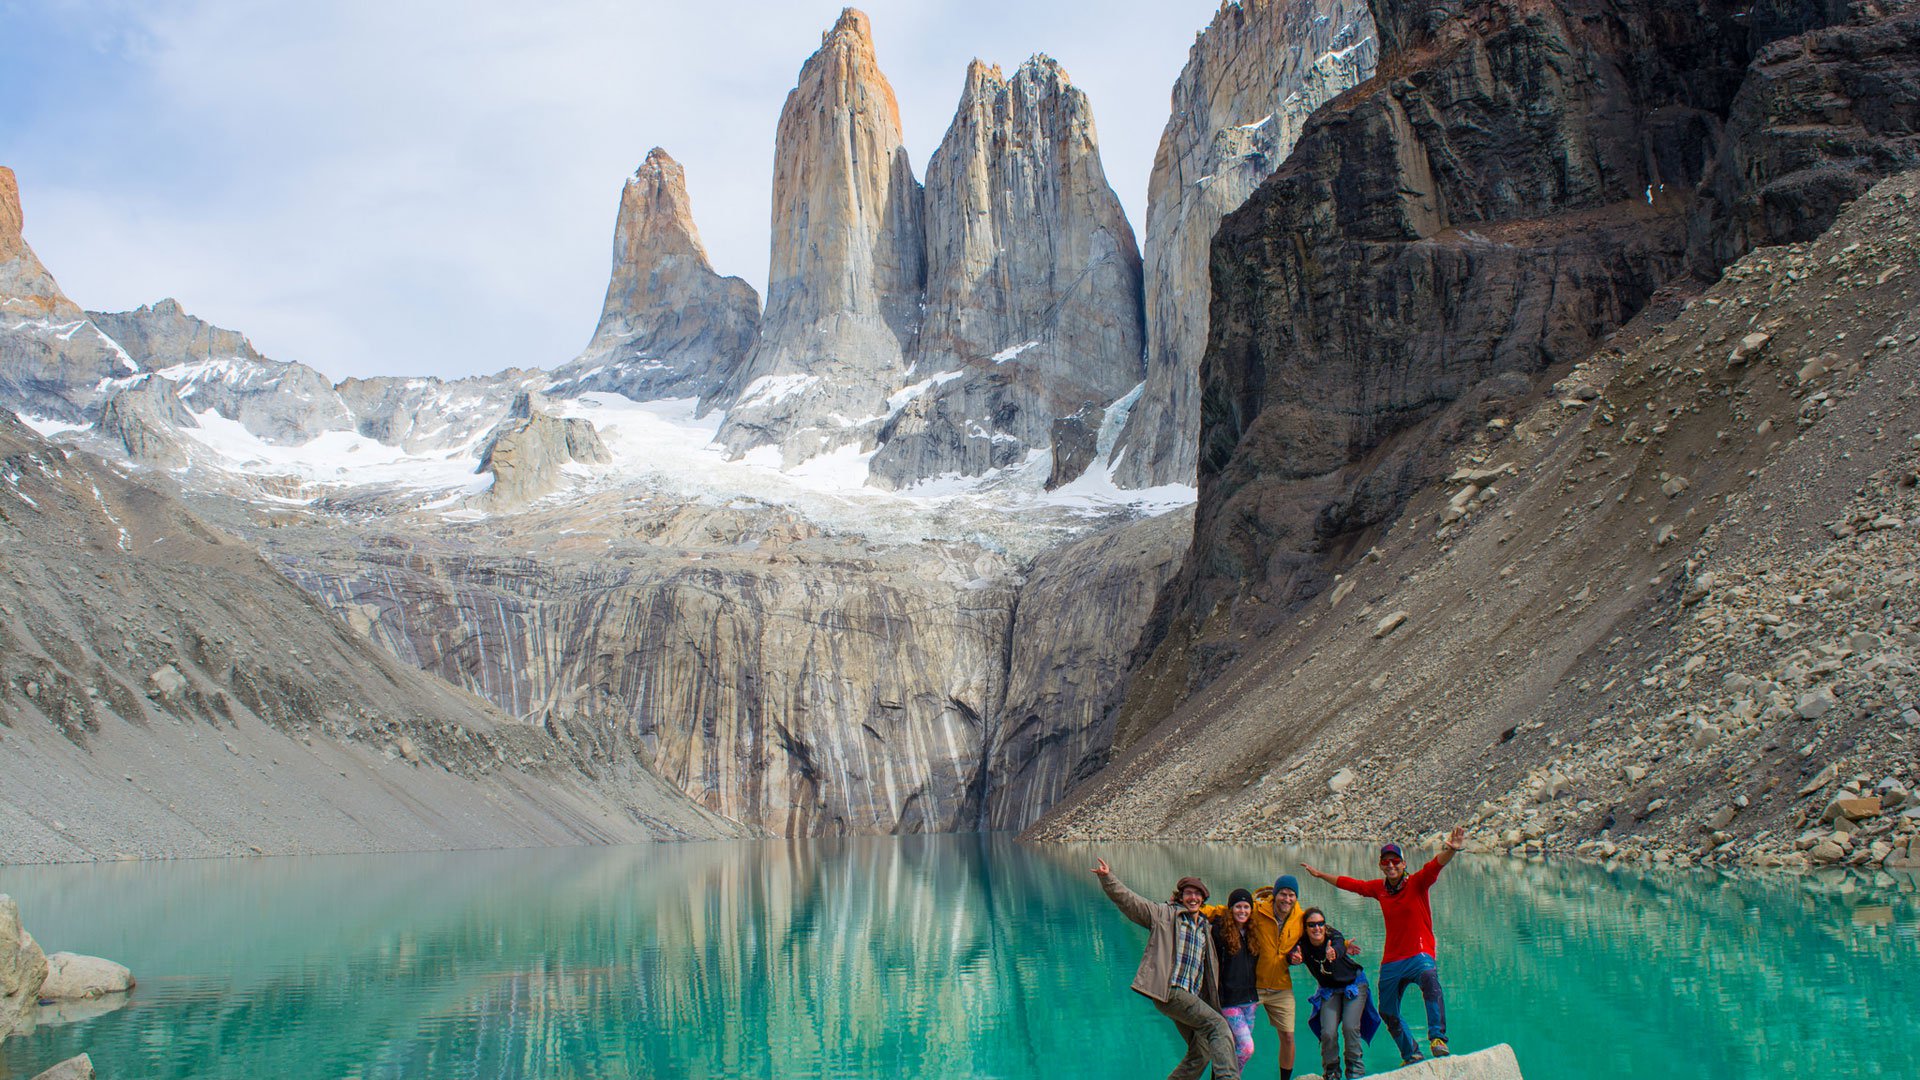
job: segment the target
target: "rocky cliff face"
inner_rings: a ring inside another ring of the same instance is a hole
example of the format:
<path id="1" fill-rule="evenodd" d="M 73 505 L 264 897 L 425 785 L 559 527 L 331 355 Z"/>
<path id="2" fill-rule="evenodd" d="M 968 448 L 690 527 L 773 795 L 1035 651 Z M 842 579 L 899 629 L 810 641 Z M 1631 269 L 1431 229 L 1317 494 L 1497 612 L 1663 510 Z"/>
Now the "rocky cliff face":
<path id="1" fill-rule="evenodd" d="M 1763 42 L 1740 87 L 1690 229 L 1695 267 L 1705 274 L 1757 247 L 1814 240 L 1845 206 L 1885 175 L 1920 165 L 1920 45 L 1920 23 L 1911 4 L 1893 6 L 1907 13 L 1805 31 L 1790 11 L 1775 13 L 1752 31 Z"/>
<path id="2" fill-rule="evenodd" d="M 902 142 L 899 110 L 891 87 L 879 69 L 867 16 L 847 8 L 807 61 L 783 109 L 776 137 L 771 254 L 766 310 L 753 354 L 722 392 L 731 403 L 718 439 L 736 453 L 767 443 L 778 445 L 787 464 L 848 443 L 868 442 L 887 411 L 887 396 L 902 382 L 908 349 L 918 328 L 925 277 L 922 192 Z"/>
<path id="3" fill-rule="evenodd" d="M 752 287 L 738 277 L 723 277 L 713 271 L 693 220 L 683 167 L 657 146 L 623 187 L 613 244 L 613 269 L 599 322 L 583 356 L 555 371 L 549 392 L 613 391 L 637 400 L 677 397 L 710 398 L 747 355 L 759 327 L 759 297 Z"/>
<path id="4" fill-rule="evenodd" d="M 493 484 L 477 501 L 491 510 L 515 509 L 556 488 L 563 468 L 573 464 L 605 464 L 613 460 L 589 419 L 555 417 L 548 410 L 546 401 L 535 393 L 523 393 L 517 396 L 506 417 L 485 442 L 476 472 L 492 474 Z"/>
<path id="5" fill-rule="evenodd" d="M 873 481 L 890 487 L 945 473 L 976 475 L 1012 464 L 1049 445 L 1053 420 L 1089 406 L 1105 406 L 1139 383 L 1142 367 L 1139 259 L 1132 232 L 1102 170 L 1090 106 L 1056 61 L 1037 55 L 1010 77 L 977 60 L 970 66 L 956 116 L 928 167 L 925 195 L 927 273 L 925 322 L 912 350 L 912 380 L 929 384 L 894 413 L 880 432 L 881 447 L 869 466 Z"/>
<path id="6" fill-rule="evenodd" d="M 1147 330 L 1147 384 L 1115 449 L 1116 479 L 1129 487 L 1194 483 L 1196 434 L 1199 430 L 1199 363 L 1206 346 L 1211 288 L 1208 260 L 1212 238 L 1223 217 L 1240 206 L 1288 157 L 1309 115 L 1343 91 L 1372 77 L 1377 55 L 1371 12 L 1362 0 L 1245 0 L 1225 4 L 1196 42 L 1172 92 L 1172 112 L 1162 136 L 1149 183 L 1146 230 L 1145 307 Z"/>
<path id="7" fill-rule="evenodd" d="M 1196 547 L 1166 612 L 1186 664 L 1174 677 L 1198 686 L 1241 650 L 1239 634 L 1269 632 L 1399 512 L 1409 494 L 1443 470 L 1450 447 L 1529 391 L 1539 371 L 1581 358 L 1666 286 L 1685 286 L 1700 250 L 1701 189 L 1714 183 L 1754 40 L 1735 7 L 1709 7 L 1700 19 L 1662 3 L 1611 3 L 1599 22 L 1564 7 L 1499 3 L 1439 9 L 1377 4 L 1385 74 L 1315 114 L 1287 163 L 1223 224 L 1214 246 L 1212 331 L 1204 366 Z M 1849 115 L 1900 115 L 1901 84 L 1867 79 L 1883 104 L 1849 104 Z"/>
<path id="8" fill-rule="evenodd" d="M 174 382 L 150 374 L 108 394 L 92 429 L 107 439 L 133 461 L 169 468 L 187 465 L 193 457 L 188 441 L 180 435 L 180 430 L 198 426 L 198 422 L 180 399 Z"/>
<path id="9" fill-rule="evenodd" d="M 1177 570 L 1191 534 L 1191 515 L 1179 511 L 1104 532 L 1048 553 L 1031 568 L 1017 596 L 1008 645 L 1008 672 L 1004 703 L 987 754 L 986 829 L 1022 829 L 1106 764 L 1114 743 L 1115 726 L 1128 683 L 1130 656 L 1162 586 Z"/>
<path id="10" fill-rule="evenodd" d="M 515 716 L 644 748 L 650 766 L 714 812 L 784 835 L 942 831 L 1022 826 L 1100 759 L 1126 662 L 1159 584 L 1174 566 L 1187 530 L 1172 520 L 1122 530 L 1111 542 L 1043 554 L 1028 568 L 974 543 L 931 541 L 906 546 L 835 534 L 776 508 L 707 506 L 609 491 L 569 506 L 539 504 L 510 519 L 468 524 L 393 521 L 343 550 L 337 525 L 322 517 L 262 534 L 278 565 L 402 659 L 481 694 Z"/>
<path id="11" fill-rule="evenodd" d="M 326 431 L 353 429 L 351 411 L 324 376 L 306 365 L 273 361 L 263 357 L 241 333 L 212 325 L 185 312 L 171 297 L 124 313 L 89 312 L 93 323 L 135 357 L 142 366 L 175 383 L 180 399 L 199 412 L 210 410 L 239 423 L 268 443 L 303 443 Z"/>
<path id="12" fill-rule="evenodd" d="M 1889 747 L 1870 733 L 1911 706 L 1911 615 L 1891 599 L 1823 614 L 1825 639 L 1795 654 L 1744 648 L 1752 636 L 1793 639 L 1755 605 L 1795 580 L 1844 598 L 1908 572 L 1865 543 L 1857 582 L 1842 584 L 1850 552 L 1819 552 L 1817 567 L 1786 572 L 1814 531 L 1777 517 L 1781 507 L 1875 501 L 1889 510 L 1851 510 L 1835 537 L 1904 527 L 1897 442 L 1912 395 L 1910 303 L 1902 293 L 1913 226 L 1907 179 L 1810 249 L 1754 253 L 1693 307 L 1687 299 L 1728 253 L 1827 227 L 1841 201 L 1880 170 L 1912 160 L 1916 68 L 1911 7 L 1852 9 L 1849 23 L 1824 28 L 1825 8 L 1750 9 L 1614 3 L 1603 11 L 1490 2 L 1441 7 L 1379 3 L 1383 74 L 1315 115 L 1286 165 L 1222 225 L 1212 252 L 1216 302 L 1205 360 L 1195 549 L 1163 600 L 1119 727 L 1128 766 L 1085 790 L 1067 820 L 1151 834 L 1178 827 L 1245 836 L 1297 811 L 1302 829 L 1435 827 L 1445 813 L 1498 824 L 1507 847 L 1648 831 L 1667 844 L 1713 838 L 1691 857 L 1730 858 L 1741 832 L 1759 840 L 1813 820 L 1802 801 L 1835 784 L 1801 763 L 1833 746 L 1879 768 Z M 1237 797 L 1231 827 L 1199 824 L 1222 805 L 1146 810 L 1174 775 L 1210 777 L 1202 790 Z M 1320 752 L 1334 745 L 1367 747 L 1331 785 Z M 1731 808 L 1701 803 L 1728 776 L 1750 785 Z M 1262 717 L 1284 703 L 1298 721 L 1265 738 Z M 1731 580 L 1740 584 L 1710 610 L 1681 615 Z M 1724 693 L 1672 697 L 1724 672 Z M 1458 792 L 1450 810 L 1415 806 L 1436 791 Z M 1790 726 L 1836 713 L 1811 741 Z M 1848 424 L 1815 434 L 1859 395 Z M 1758 505 L 1773 524 L 1758 529 L 1738 508 Z M 1867 633 L 1857 650 L 1838 624 L 1849 619 Z M 1659 812 L 1684 800 L 1693 816 L 1677 822 Z M 1674 795 L 1633 790 L 1656 774 Z"/>
<path id="13" fill-rule="evenodd" d="M 215 531 L 162 491 L 135 483 L 96 458 L 54 447 L 0 411 L 0 605 L 8 614 L 0 633 L 0 856 L 6 862 L 170 855 L 219 855 L 621 841 L 737 832 L 660 784 L 626 751 L 527 726 L 376 649 L 265 564 L 255 548 Z"/>

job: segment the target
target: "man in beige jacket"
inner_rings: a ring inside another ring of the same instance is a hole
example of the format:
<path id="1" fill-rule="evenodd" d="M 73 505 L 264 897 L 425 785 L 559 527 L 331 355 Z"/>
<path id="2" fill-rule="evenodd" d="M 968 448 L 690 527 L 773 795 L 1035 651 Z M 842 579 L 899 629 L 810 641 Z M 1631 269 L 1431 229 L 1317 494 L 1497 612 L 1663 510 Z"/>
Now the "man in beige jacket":
<path id="1" fill-rule="evenodd" d="M 1218 1012 L 1217 969 L 1211 935 L 1211 923 L 1201 911 L 1209 893 L 1198 877 L 1181 878 L 1170 902 L 1153 903 L 1126 888 L 1102 858 L 1093 869 L 1108 899 L 1130 919 L 1149 930 L 1149 939 L 1131 988 L 1151 1000 L 1157 1009 L 1173 1021 L 1187 1050 L 1179 1065 L 1169 1074 L 1169 1080 L 1197 1080 L 1211 1063 L 1213 1080 L 1239 1080 L 1240 1073 L 1232 1035 L 1225 1018 Z"/>

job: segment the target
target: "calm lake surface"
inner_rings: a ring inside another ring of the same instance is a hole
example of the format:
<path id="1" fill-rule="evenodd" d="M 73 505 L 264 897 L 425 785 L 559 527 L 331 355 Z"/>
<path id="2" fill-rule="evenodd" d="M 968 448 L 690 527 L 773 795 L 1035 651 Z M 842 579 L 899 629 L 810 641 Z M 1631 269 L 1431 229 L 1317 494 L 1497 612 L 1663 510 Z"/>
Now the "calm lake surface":
<path id="1" fill-rule="evenodd" d="M 90 1052 L 103 1078 L 892 1077 L 1124 1078 L 1164 1076 L 1179 1056 L 1171 1026 L 1127 987 L 1146 936 L 1105 901 L 1087 868 L 1097 852 L 1138 892 L 1158 896 L 1183 872 L 1201 872 L 1217 895 L 1296 870 L 1302 854 L 1333 872 L 1365 871 L 1368 851 L 1213 845 L 1023 846 L 998 835 L 0 868 L 0 890 L 19 899 L 28 928 L 46 947 L 107 956 L 132 966 L 140 983 L 124 1009 L 35 1031 L 0 1048 L 0 1076 L 24 1078 L 71 1054 Z M 1643 872 L 1461 855 L 1433 893 L 1455 1051 L 1509 1041 L 1532 1080 L 1638 1077 L 1920 1076 L 1920 909 L 1911 875 L 1800 880 L 1686 872 Z M 1303 902 L 1328 907 L 1336 926 L 1362 941 L 1369 973 L 1376 972 L 1381 926 L 1374 904 L 1307 880 Z M 1262 1023 L 1249 1078 L 1275 1077 L 1275 1036 Z M 1370 1070 L 1398 1064 L 1384 1030 L 1367 1051 Z M 1318 1071 L 1303 1017 L 1301 1071 Z M 1424 1024 L 1416 991 L 1406 1013 Z"/>

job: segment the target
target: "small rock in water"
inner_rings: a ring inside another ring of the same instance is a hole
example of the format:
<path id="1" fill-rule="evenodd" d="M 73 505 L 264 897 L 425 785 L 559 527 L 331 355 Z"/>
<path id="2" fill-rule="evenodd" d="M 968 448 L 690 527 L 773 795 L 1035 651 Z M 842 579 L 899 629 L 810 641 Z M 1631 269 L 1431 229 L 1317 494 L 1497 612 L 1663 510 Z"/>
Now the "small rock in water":
<path id="1" fill-rule="evenodd" d="M 93 1080 L 96 1074 L 89 1056 L 84 1053 L 76 1057 L 65 1060 L 34 1076 L 31 1080 Z"/>

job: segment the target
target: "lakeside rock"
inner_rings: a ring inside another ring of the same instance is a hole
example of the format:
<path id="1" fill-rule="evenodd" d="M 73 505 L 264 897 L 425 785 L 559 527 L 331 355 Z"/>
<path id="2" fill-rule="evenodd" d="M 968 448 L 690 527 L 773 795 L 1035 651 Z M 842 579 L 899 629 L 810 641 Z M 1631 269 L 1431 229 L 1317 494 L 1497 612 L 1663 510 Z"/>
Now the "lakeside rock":
<path id="1" fill-rule="evenodd" d="M 48 959 L 22 923 L 17 902 L 7 894 L 0 894 L 0 1040 L 30 1025 L 32 1012 L 38 1001 L 38 993 L 48 973 Z"/>
<path id="2" fill-rule="evenodd" d="M 1511 1045 L 1502 1043 L 1486 1049 L 1428 1060 L 1394 1070 L 1392 1075 L 1403 1080 L 1522 1080 L 1523 1076 Z M 1301 1047 L 1302 1060 L 1308 1060 L 1319 1050 L 1309 1042 Z M 1321 1080 L 1319 1074 L 1308 1073 L 1301 1076 L 1299 1080 Z"/>
<path id="3" fill-rule="evenodd" d="M 93 1080 L 96 1074 L 89 1055 L 82 1054 L 61 1062 L 36 1075 L 32 1080 Z"/>
<path id="4" fill-rule="evenodd" d="M 47 974 L 37 994 L 42 1001 L 59 1002 L 94 999 L 131 990 L 135 984 L 134 976 L 126 966 L 102 958 L 67 952 L 58 952 L 47 955 Z"/>

